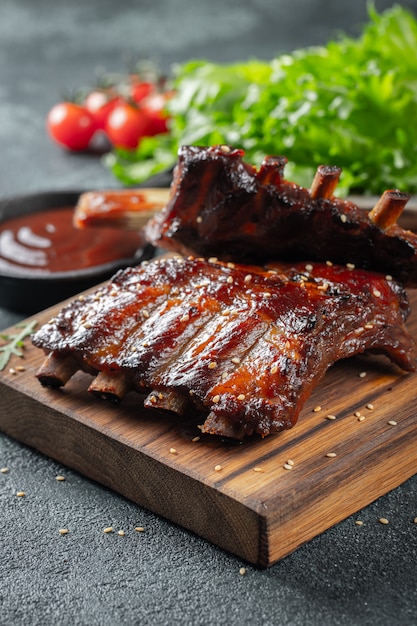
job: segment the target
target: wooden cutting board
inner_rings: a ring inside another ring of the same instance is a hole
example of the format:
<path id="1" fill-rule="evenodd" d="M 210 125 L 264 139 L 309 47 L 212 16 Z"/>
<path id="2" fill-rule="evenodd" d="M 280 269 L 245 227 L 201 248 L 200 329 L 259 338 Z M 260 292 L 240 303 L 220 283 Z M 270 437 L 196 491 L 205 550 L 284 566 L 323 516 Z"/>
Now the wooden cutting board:
<path id="1" fill-rule="evenodd" d="M 188 420 L 144 409 L 141 396 L 131 392 L 119 407 L 113 407 L 86 392 L 91 377 L 78 372 L 62 390 L 43 389 L 34 376 L 44 356 L 26 339 L 23 360 L 15 356 L 0 376 L 0 428 L 3 432 L 189 530 L 247 561 L 260 566 L 270 566 L 314 537 L 394 488 L 417 472 L 417 374 L 404 374 L 381 356 L 358 357 L 335 364 L 304 408 L 296 426 L 290 431 L 240 444 L 221 441 L 210 436 L 200 436 L 197 419 Z M 408 325 L 417 338 L 417 291 L 409 293 L 413 311 Z M 55 307 L 35 317 L 39 324 L 46 322 L 60 307 Z"/>

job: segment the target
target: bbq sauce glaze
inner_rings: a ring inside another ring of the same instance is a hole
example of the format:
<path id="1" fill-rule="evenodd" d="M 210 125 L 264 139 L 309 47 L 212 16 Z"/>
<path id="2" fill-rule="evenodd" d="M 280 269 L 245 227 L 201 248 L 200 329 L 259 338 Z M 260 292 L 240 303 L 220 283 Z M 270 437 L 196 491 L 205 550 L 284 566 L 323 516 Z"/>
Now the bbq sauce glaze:
<path id="1" fill-rule="evenodd" d="M 134 258 L 136 251 L 139 255 L 144 242 L 143 236 L 139 233 L 107 228 L 89 228 L 82 230 L 75 228 L 73 224 L 74 207 L 63 207 L 55 209 L 28 214 L 7 220 L 0 224 L 0 269 L 25 273 L 48 274 L 85 269 L 123 259 Z"/>

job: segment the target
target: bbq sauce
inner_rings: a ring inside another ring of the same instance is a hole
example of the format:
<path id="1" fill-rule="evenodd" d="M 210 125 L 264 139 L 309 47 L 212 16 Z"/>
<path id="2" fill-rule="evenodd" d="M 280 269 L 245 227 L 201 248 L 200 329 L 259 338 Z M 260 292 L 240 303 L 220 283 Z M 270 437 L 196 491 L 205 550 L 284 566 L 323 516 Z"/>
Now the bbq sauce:
<path id="1" fill-rule="evenodd" d="M 55 209 L 28 214 L 7 220 L 0 224 L 0 269 L 7 269 L 14 272 L 45 274 L 85 269 L 123 259 L 129 259 L 140 253 L 144 243 L 143 234 L 108 228 L 88 228 L 81 230 L 74 227 L 73 222 L 74 207 L 63 207 Z"/>

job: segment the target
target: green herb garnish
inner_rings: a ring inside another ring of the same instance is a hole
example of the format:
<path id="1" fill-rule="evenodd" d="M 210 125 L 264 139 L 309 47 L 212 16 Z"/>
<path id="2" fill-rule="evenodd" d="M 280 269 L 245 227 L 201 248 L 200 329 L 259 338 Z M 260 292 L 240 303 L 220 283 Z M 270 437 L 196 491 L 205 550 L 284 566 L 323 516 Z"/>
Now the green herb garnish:
<path id="1" fill-rule="evenodd" d="M 15 334 L 0 334 L 1 339 L 7 342 L 6 344 L 0 346 L 0 372 L 4 369 L 13 355 L 17 356 L 21 358 L 24 356 L 22 349 L 24 346 L 24 339 L 32 334 L 37 324 L 37 321 L 30 321 L 32 322 L 18 324 L 15 326 L 21 330 Z"/>
<path id="2" fill-rule="evenodd" d="M 269 62 L 256 60 L 225 65 L 198 60 L 174 68 L 174 96 L 167 104 L 171 119 L 171 132 L 167 135 L 154 137 L 143 142 L 134 153 L 116 151 L 106 160 L 116 176 L 129 185 L 143 182 L 147 177 L 176 162 L 178 148 L 182 145 L 209 145 L 224 143 L 244 149 L 247 161 L 259 166 L 265 155 L 285 155 L 290 161 L 286 170 L 286 177 L 309 188 L 317 165 L 325 164 L 341 166 L 343 171 L 338 193 L 354 192 L 379 194 L 387 188 L 397 188 L 410 193 L 417 193 L 417 20 L 411 13 L 397 5 L 380 14 L 370 5 L 369 20 L 358 38 L 341 37 L 321 47 L 307 48 L 278 56 Z"/>

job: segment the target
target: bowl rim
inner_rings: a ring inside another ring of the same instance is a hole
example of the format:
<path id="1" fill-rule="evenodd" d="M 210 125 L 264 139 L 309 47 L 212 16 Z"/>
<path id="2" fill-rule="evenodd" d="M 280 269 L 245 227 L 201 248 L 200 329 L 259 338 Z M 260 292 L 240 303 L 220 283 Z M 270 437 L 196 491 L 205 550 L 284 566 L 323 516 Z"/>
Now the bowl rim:
<path id="1" fill-rule="evenodd" d="M 61 190 L 51 190 L 35 192 L 0 198 L 0 227 L 6 221 L 22 215 L 36 213 L 47 210 L 64 208 L 75 204 L 82 193 L 90 190 L 84 189 L 65 189 Z M 144 240 L 142 246 L 138 246 L 138 254 L 132 257 L 122 257 L 115 260 L 85 268 L 55 272 L 45 272 L 41 270 L 16 270 L 0 267 L 0 280 L 5 279 L 20 281 L 34 281 L 51 282 L 80 279 L 87 279 L 91 277 L 104 275 L 118 268 L 137 265 L 147 256 L 147 251 L 153 247 Z M 24 210 L 29 206 L 31 210 Z"/>

